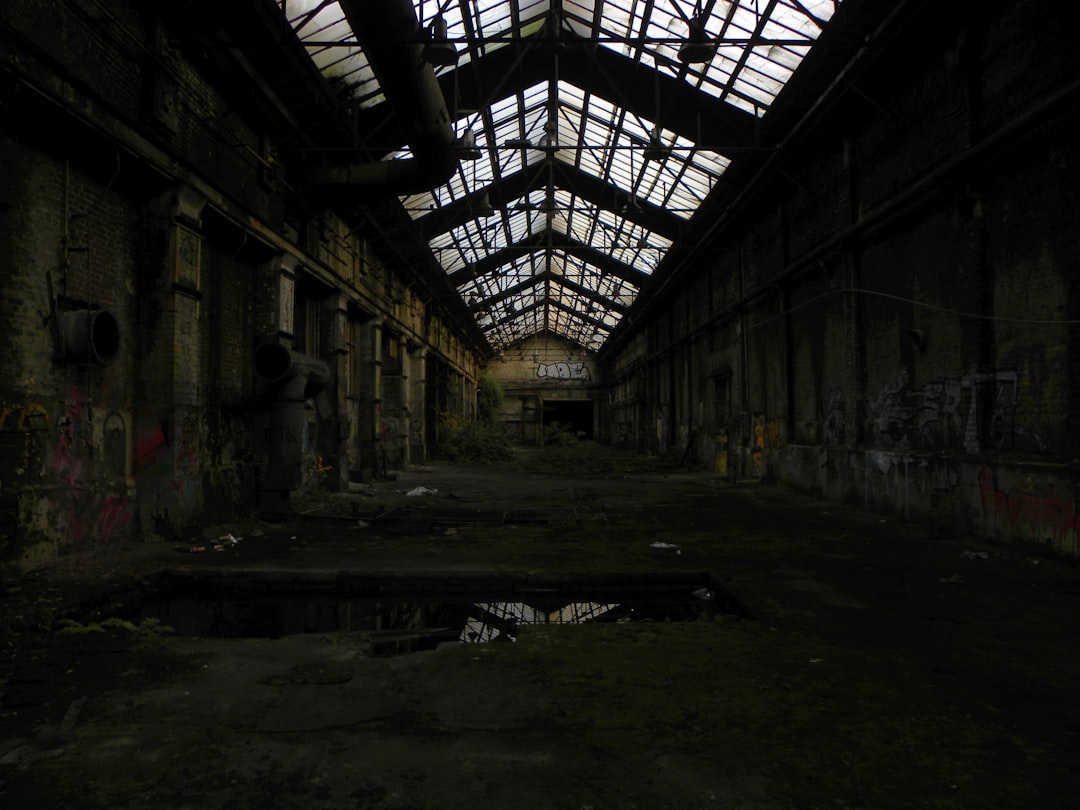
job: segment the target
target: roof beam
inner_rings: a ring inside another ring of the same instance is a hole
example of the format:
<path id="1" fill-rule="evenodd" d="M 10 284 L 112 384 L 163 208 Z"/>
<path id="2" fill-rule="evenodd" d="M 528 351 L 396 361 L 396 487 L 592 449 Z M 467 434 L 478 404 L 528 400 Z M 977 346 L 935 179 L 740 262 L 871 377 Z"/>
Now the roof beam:
<path id="1" fill-rule="evenodd" d="M 577 320 L 599 329 L 610 330 L 612 326 L 599 319 L 585 313 L 580 312 L 562 302 L 546 296 L 540 296 L 532 303 L 520 309 L 515 309 L 510 315 L 497 319 L 493 317 L 491 322 L 481 327 L 481 331 L 485 333 L 514 322 L 529 313 L 544 307 L 554 308 L 566 313 Z M 500 296 L 500 300 L 505 300 L 510 295 L 509 291 Z M 531 284 L 519 285 L 528 288 Z"/>
<path id="2" fill-rule="evenodd" d="M 552 232 L 549 240 L 546 232 L 538 232 L 514 244 L 495 252 L 490 253 L 476 262 L 448 275 L 448 280 L 453 287 L 460 288 L 473 280 L 498 271 L 511 262 L 514 257 L 522 252 L 541 252 L 549 250 L 569 254 L 595 267 L 602 272 L 629 283 L 640 289 L 649 279 L 650 275 L 615 259 L 607 253 L 580 243 L 564 234 Z"/>
<path id="3" fill-rule="evenodd" d="M 561 35 L 566 46 L 558 52 L 560 78 L 581 89 L 589 91 L 654 122 L 659 118 L 663 127 L 709 150 L 728 155 L 757 147 L 757 119 L 751 114 L 702 92 L 685 81 L 662 74 L 653 69 L 564 29 Z M 453 118 L 458 109 L 485 109 L 493 102 L 550 79 L 552 72 L 552 58 L 536 43 L 527 39 L 494 50 L 438 77 Z M 357 112 L 357 126 L 360 133 L 380 129 L 385 140 L 379 151 L 386 155 L 406 143 L 399 123 L 388 119 L 386 102 Z M 528 58 L 521 58 L 520 48 L 536 49 Z M 658 111 L 657 98 L 663 100 Z"/>
<path id="4" fill-rule="evenodd" d="M 682 80 L 671 77 L 564 29 L 559 33 L 565 46 L 558 53 L 560 79 L 601 96 L 641 117 L 655 121 L 657 117 L 657 88 L 662 102 L 659 116 L 664 127 L 708 149 L 724 154 L 756 147 L 757 119 L 750 113 L 719 101 Z M 483 108 L 496 99 L 484 97 L 495 81 L 500 98 L 548 79 L 552 74 L 552 56 L 545 57 L 536 45 L 525 40 L 522 46 L 510 45 L 496 50 L 457 69 L 460 105 L 464 108 Z M 454 79 L 450 73 L 439 78 L 449 99 L 453 91 Z M 518 47 L 538 48 L 538 54 L 519 60 Z"/>
<path id="5" fill-rule="evenodd" d="M 673 241 L 682 236 L 688 226 L 687 220 L 668 212 L 663 208 L 639 199 L 637 210 L 620 211 L 621 207 L 628 200 L 628 195 L 618 188 L 555 159 L 552 175 L 555 187 L 567 190 L 602 209 L 610 210 L 639 226 Z M 535 165 L 491 183 L 486 189 L 492 206 L 504 208 L 533 191 L 548 189 L 544 173 L 534 172 Z M 416 218 L 416 222 L 425 239 L 429 240 L 438 234 L 448 232 L 473 218 L 469 198 L 463 198 Z"/>
<path id="6" fill-rule="evenodd" d="M 566 289 L 586 299 L 604 309 L 616 312 L 621 315 L 629 311 L 629 307 L 604 296 L 561 275 L 546 271 L 510 287 L 498 294 L 487 298 L 480 302 L 469 306 L 470 311 L 475 313 L 488 309 L 492 306 L 541 284 L 549 282 Z"/>

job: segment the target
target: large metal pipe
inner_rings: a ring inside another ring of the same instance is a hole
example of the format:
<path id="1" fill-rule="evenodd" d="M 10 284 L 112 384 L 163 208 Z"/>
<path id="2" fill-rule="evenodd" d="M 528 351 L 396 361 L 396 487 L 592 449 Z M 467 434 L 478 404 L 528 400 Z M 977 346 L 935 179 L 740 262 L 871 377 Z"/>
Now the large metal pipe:
<path id="1" fill-rule="evenodd" d="M 288 494 L 299 487 L 301 476 L 301 469 L 305 428 L 305 404 L 308 399 L 321 395 L 332 379 L 329 368 L 323 361 L 292 351 L 279 343 L 267 342 L 258 346 L 255 352 L 255 372 L 272 398 L 269 417 L 268 464 L 261 487 L 260 502 L 264 512 L 286 515 L 290 512 Z"/>
<path id="2" fill-rule="evenodd" d="M 116 317 L 108 310 L 79 309 L 61 312 L 57 317 L 59 332 L 62 340 L 63 354 L 66 360 L 80 363 L 105 365 L 112 362 L 119 351 L 121 340 L 120 326 Z"/>
<path id="3" fill-rule="evenodd" d="M 265 383 L 271 386 L 275 386 L 276 398 L 287 398 L 305 401 L 315 396 L 329 385 L 331 377 L 329 368 L 325 362 L 293 351 L 280 343 L 267 342 L 259 345 L 255 353 L 255 370 L 258 377 Z"/>
<path id="4" fill-rule="evenodd" d="M 410 0 L 340 0 L 340 4 L 388 101 L 392 104 L 413 155 L 410 159 L 317 167 L 309 170 L 306 180 L 313 192 L 353 195 L 359 198 L 417 193 L 442 185 L 451 177 L 459 162 L 450 114 L 432 66 L 423 54 L 424 35 Z"/>

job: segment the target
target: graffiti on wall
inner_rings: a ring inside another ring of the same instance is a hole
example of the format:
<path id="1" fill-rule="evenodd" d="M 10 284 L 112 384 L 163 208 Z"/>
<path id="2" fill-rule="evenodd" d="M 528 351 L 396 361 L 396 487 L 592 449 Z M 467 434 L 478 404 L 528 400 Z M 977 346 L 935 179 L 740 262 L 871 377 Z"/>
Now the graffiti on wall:
<path id="1" fill-rule="evenodd" d="M 722 475 L 727 475 L 729 471 L 728 434 L 724 432 L 715 437 L 716 456 L 714 464 L 714 471 Z"/>
<path id="2" fill-rule="evenodd" d="M 168 426 L 164 422 L 157 427 L 140 434 L 135 443 L 134 454 L 134 469 L 140 470 L 152 464 L 162 455 L 169 451 L 169 443 L 166 433 Z"/>
<path id="3" fill-rule="evenodd" d="M 84 416 L 84 403 L 80 400 L 78 388 L 73 388 L 69 396 L 65 411 L 57 421 L 58 438 L 52 454 L 51 467 L 58 478 L 71 487 L 82 480 L 82 466 L 84 454 L 81 449 L 92 447 L 91 425 L 88 423 L 89 411 Z"/>
<path id="4" fill-rule="evenodd" d="M 845 443 L 846 434 L 845 429 L 845 400 L 841 391 L 833 390 L 826 394 L 823 411 L 824 421 L 823 442 L 826 446 L 841 445 Z"/>
<path id="5" fill-rule="evenodd" d="M 52 425 L 47 410 L 40 403 L 27 403 L 27 404 L 5 407 L 0 414 L 0 431 L 7 432 L 31 432 L 39 430 L 46 430 Z"/>
<path id="6" fill-rule="evenodd" d="M 985 467 L 978 474 L 982 510 L 985 517 L 1003 523 L 1009 530 L 1038 541 L 1048 541 L 1057 548 L 1074 554 L 1078 553 L 1078 535 L 1080 531 L 1080 517 L 1073 499 L 1056 497 L 1039 494 L 1029 479 L 1006 490 L 1002 489 L 990 469 Z"/>
<path id="7" fill-rule="evenodd" d="M 127 495 L 116 497 L 110 496 L 103 500 L 97 528 L 99 536 L 107 540 L 116 535 L 121 529 L 129 524 L 133 518 L 133 512 L 132 505 Z"/>
<path id="8" fill-rule="evenodd" d="M 764 414 L 755 414 L 753 418 L 752 435 L 752 448 L 751 453 L 752 471 L 754 475 L 762 475 L 764 472 L 764 462 L 763 457 L 765 429 L 765 418 Z"/>
<path id="9" fill-rule="evenodd" d="M 48 438 L 51 432 L 52 423 L 47 410 L 38 402 L 5 407 L 0 415 L 0 470 L 4 471 L 5 481 L 12 472 L 17 477 L 36 474 L 40 475 L 45 468 L 45 459 L 47 455 Z"/>
<path id="10" fill-rule="evenodd" d="M 994 373 L 965 375 L 961 382 L 963 388 L 971 391 L 963 447 L 969 452 L 976 452 L 980 449 L 980 436 L 984 436 L 995 449 L 1014 449 L 1037 453 L 1045 453 L 1047 448 L 1040 434 L 1018 423 L 1015 416 L 1019 403 L 1019 378 L 1016 371 L 999 371 Z M 977 430 L 980 406 L 988 401 L 990 412 L 986 420 L 986 430 Z"/>
<path id="11" fill-rule="evenodd" d="M 591 381 L 591 376 L 585 362 L 560 362 L 545 364 L 537 365 L 536 377 L 545 379 Z"/>
<path id="12" fill-rule="evenodd" d="M 762 476 L 765 472 L 764 449 L 769 448 L 781 447 L 784 443 L 784 425 L 782 420 L 778 418 L 767 419 L 764 414 L 754 414 L 752 423 L 751 470 L 752 475 Z"/>
<path id="13" fill-rule="evenodd" d="M 924 495 L 933 491 L 942 492 L 951 491 L 958 486 L 960 478 L 956 465 L 952 460 L 945 458 L 931 458 L 881 451 L 871 451 L 866 454 L 865 472 L 868 477 L 871 471 L 875 471 L 883 478 L 892 478 L 904 486 L 906 491 L 914 490 Z"/>
<path id="14" fill-rule="evenodd" d="M 403 460 L 404 441 L 406 437 L 404 427 L 404 421 L 401 417 L 383 414 L 380 429 L 380 452 L 384 464 L 400 464 Z"/>
<path id="15" fill-rule="evenodd" d="M 199 422 L 193 411 L 183 416 L 175 423 L 163 418 L 157 425 L 137 430 L 134 441 L 132 469 L 141 481 L 144 496 L 149 496 L 151 490 L 158 498 L 167 495 L 166 499 L 179 501 L 197 498 L 199 490 L 199 467 L 200 427 Z"/>
<path id="16" fill-rule="evenodd" d="M 20 501 L 19 512 L 41 516 L 23 526 L 28 536 L 40 532 L 60 539 L 60 546 L 77 546 L 92 542 L 104 542 L 118 536 L 134 517 L 134 506 L 127 492 L 121 464 L 126 458 L 126 414 L 111 410 L 103 421 L 77 387 L 72 387 L 67 396 L 59 401 L 51 416 L 48 408 L 39 402 L 5 406 L 0 417 L 0 435 L 6 466 L 14 475 L 4 481 Z M 115 460 L 114 433 L 118 428 L 124 445 Z"/>
<path id="17" fill-rule="evenodd" d="M 1046 445 L 1040 434 L 1017 422 L 1016 414 L 1019 404 L 1019 376 L 1015 370 L 1002 370 L 928 382 L 919 389 L 910 387 L 907 369 L 903 369 L 882 387 L 877 398 L 868 402 L 868 436 L 889 447 L 934 450 L 963 450 L 972 454 L 988 448 L 1017 450 L 1036 453 L 1046 453 Z"/>

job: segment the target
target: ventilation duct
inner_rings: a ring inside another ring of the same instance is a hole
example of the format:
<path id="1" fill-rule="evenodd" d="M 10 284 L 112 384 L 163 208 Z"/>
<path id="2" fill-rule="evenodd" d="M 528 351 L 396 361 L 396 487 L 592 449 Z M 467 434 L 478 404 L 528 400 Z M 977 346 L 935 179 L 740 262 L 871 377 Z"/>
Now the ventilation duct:
<path id="1" fill-rule="evenodd" d="M 71 362 L 105 365 L 113 361 L 119 351 L 121 338 L 119 322 L 111 312 L 104 310 L 80 309 L 58 313 L 58 321 L 64 359 Z"/>
<path id="2" fill-rule="evenodd" d="M 437 187 L 449 180 L 458 165 L 458 149 L 447 105 L 431 64 L 424 54 L 425 39 L 410 0 L 340 0 L 340 4 L 387 99 L 394 109 L 413 155 L 408 159 L 316 167 L 308 172 L 307 183 L 313 194 L 329 195 L 348 201 L 417 193 Z"/>
<path id="3" fill-rule="evenodd" d="M 260 508 L 268 515 L 289 515 L 289 493 L 300 485 L 305 429 L 305 404 L 308 399 L 317 398 L 316 404 L 321 414 L 329 409 L 324 393 L 331 380 L 330 368 L 323 361 L 292 351 L 280 343 L 266 342 L 256 348 L 254 362 L 256 374 L 271 399 L 268 438 L 268 463 L 260 492 Z"/>

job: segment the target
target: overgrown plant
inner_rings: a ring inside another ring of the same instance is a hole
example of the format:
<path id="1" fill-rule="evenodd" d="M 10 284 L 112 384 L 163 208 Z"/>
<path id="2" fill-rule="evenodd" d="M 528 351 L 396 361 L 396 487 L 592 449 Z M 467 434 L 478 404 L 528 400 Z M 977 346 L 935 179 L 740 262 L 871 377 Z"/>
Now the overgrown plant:
<path id="1" fill-rule="evenodd" d="M 477 383 L 477 415 L 479 422 L 493 424 L 500 421 L 504 397 L 502 387 L 498 380 L 488 375 L 481 375 Z"/>
<path id="2" fill-rule="evenodd" d="M 483 374 L 477 381 L 477 418 L 473 420 L 447 420 L 443 422 L 439 454 L 450 460 L 461 462 L 484 462 L 509 460 L 513 454 L 513 447 L 501 418 L 503 395 L 502 387 L 496 379 Z"/>
<path id="3" fill-rule="evenodd" d="M 566 473 L 612 473 L 618 469 L 618 460 L 610 449 L 584 438 L 585 434 L 562 422 L 555 421 L 543 427 L 543 445 L 529 455 L 525 465 L 539 471 Z"/>
<path id="4" fill-rule="evenodd" d="M 444 441 L 440 447 L 440 455 L 450 460 L 460 462 L 484 462 L 509 460 L 513 455 L 513 447 L 506 433 L 505 427 L 500 423 L 489 423 L 476 420 L 462 423 L 452 430 L 448 430 Z"/>
<path id="5" fill-rule="evenodd" d="M 583 440 L 585 433 L 581 431 L 576 431 L 570 426 L 558 421 L 554 421 L 543 426 L 542 440 L 544 445 L 568 446 L 578 444 Z"/>

